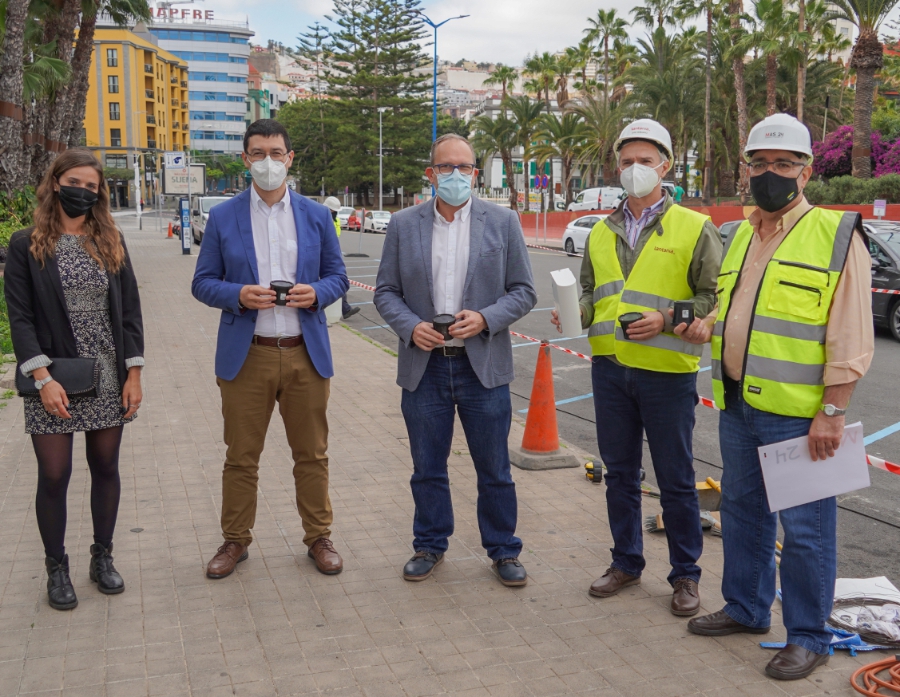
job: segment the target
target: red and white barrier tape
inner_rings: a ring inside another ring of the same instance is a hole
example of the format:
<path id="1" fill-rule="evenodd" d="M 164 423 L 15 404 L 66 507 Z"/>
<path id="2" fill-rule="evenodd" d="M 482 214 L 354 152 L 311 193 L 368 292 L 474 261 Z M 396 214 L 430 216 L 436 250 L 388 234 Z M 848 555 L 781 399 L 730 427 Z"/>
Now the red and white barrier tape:
<path id="1" fill-rule="evenodd" d="M 900 465 L 895 464 L 873 456 L 867 455 L 867 461 L 870 466 L 889 472 L 900 475 Z M 590 361 L 591 357 L 573 350 L 550 343 L 547 344 L 552 348 L 582 359 Z M 548 343 L 539 339 L 510 330 L 510 334 L 528 341 L 538 344 Z M 699 403 L 704 406 L 717 410 L 719 410 L 712 399 L 706 397 L 700 396 Z M 375 287 L 367 285 L 351 279 L 350 283 L 358 287 L 375 292 Z M 890 291 L 894 293 L 900 294 L 900 291 Z"/>
<path id="2" fill-rule="evenodd" d="M 872 293 L 885 294 L 889 294 L 900 295 L 900 290 L 877 289 L 872 288 Z"/>

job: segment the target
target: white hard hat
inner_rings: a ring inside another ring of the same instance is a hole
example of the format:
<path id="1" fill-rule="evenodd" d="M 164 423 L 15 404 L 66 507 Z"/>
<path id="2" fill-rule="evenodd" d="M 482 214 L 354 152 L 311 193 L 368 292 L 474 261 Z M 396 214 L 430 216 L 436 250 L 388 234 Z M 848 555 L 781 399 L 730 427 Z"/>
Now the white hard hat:
<path id="1" fill-rule="evenodd" d="M 330 196 L 324 200 L 323 204 L 332 211 L 337 212 L 341 208 L 341 204 L 338 198 Z"/>
<path id="2" fill-rule="evenodd" d="M 767 117 L 758 123 L 751 129 L 743 155 L 745 160 L 749 162 L 753 152 L 760 150 L 784 150 L 802 154 L 812 158 L 811 139 L 809 131 L 805 125 L 794 117 L 788 114 L 779 113 Z"/>
<path id="3" fill-rule="evenodd" d="M 674 163 L 674 157 L 670 133 L 660 123 L 651 119 L 638 119 L 627 125 L 623 130 L 614 144 L 614 151 L 618 160 L 619 152 L 625 142 L 632 140 L 642 140 L 656 144 L 667 153 L 670 169 Z"/>

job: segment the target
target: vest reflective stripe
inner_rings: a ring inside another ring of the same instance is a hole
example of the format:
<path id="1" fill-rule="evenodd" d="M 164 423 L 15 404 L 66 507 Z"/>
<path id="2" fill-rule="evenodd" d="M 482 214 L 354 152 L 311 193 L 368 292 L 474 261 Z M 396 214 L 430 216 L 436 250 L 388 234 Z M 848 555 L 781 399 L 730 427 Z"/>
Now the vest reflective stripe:
<path id="1" fill-rule="evenodd" d="M 683 341 L 672 333 L 662 333 L 648 341 L 633 341 L 626 339 L 618 323 L 618 316 L 628 312 L 667 311 L 676 301 L 692 298 L 693 292 L 687 281 L 688 271 L 696 245 L 708 217 L 674 204 L 668 209 L 660 222 L 662 235 L 655 234 L 646 243 L 626 281 L 616 254 L 618 236 L 604 220 L 595 225 L 588 239 L 589 250 L 595 278 L 593 323 L 587 331 L 594 355 L 613 355 L 623 365 L 661 372 L 682 373 L 698 371 L 702 348 Z"/>
<path id="2" fill-rule="evenodd" d="M 786 236 L 767 265 L 757 294 L 742 371 L 742 390 L 745 401 L 757 409 L 782 415 L 812 418 L 819 410 L 824 392 L 825 344 L 830 308 L 858 219 L 858 214 L 812 208 Z M 719 313 L 712 337 L 712 373 L 714 398 L 720 409 L 725 409 L 722 359 L 724 335 L 731 299 L 753 235 L 752 227 L 746 220 L 730 238 L 719 279 Z"/>
<path id="3" fill-rule="evenodd" d="M 622 292 L 624 285 L 624 281 L 613 281 L 594 288 L 593 300 L 595 303 L 602 299 Z"/>

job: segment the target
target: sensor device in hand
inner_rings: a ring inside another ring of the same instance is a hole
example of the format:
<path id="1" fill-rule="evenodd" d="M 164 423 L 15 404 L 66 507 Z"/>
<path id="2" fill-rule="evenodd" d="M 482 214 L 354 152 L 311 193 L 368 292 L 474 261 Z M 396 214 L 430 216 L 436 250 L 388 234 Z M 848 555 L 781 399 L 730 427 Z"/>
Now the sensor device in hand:
<path id="1" fill-rule="evenodd" d="M 276 293 L 275 306 L 287 306 L 287 295 L 293 287 L 293 284 L 287 281 L 279 280 L 271 281 L 270 288 Z"/>
<path id="2" fill-rule="evenodd" d="M 694 301 L 692 300 L 675 301 L 674 305 L 672 325 L 676 327 L 683 323 L 689 326 L 693 323 L 695 317 L 694 312 Z"/>
<path id="3" fill-rule="evenodd" d="M 580 336 L 582 331 L 581 316 L 579 306 L 579 283 L 570 269 L 565 268 L 557 271 L 551 271 L 552 286 L 555 305 L 563 336 L 571 338 Z"/>
<path id="4" fill-rule="evenodd" d="M 458 321 L 455 316 L 451 314 L 441 314 L 433 318 L 433 328 L 442 335 L 445 341 L 453 339 L 452 335 L 449 332 L 450 327 Z"/>

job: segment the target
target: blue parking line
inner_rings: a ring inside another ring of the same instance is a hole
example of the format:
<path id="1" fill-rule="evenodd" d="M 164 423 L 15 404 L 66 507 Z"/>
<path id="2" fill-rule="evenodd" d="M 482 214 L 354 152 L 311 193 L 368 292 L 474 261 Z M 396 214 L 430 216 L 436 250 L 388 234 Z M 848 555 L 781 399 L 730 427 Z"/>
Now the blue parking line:
<path id="1" fill-rule="evenodd" d="M 377 277 L 377 273 L 376 275 L 368 275 L 354 276 L 353 280 L 355 280 L 359 278 L 375 278 Z"/>
<path id="2" fill-rule="evenodd" d="M 372 300 L 367 302 L 361 302 L 349 303 L 349 305 L 353 306 L 357 306 L 373 304 Z"/>
<path id="3" fill-rule="evenodd" d="M 373 325 L 375 326 L 364 327 L 361 329 L 366 330 L 372 330 L 380 328 L 389 328 L 390 325 Z"/>
<path id="4" fill-rule="evenodd" d="M 894 424 L 878 431 L 864 438 L 864 445 L 868 446 L 872 443 L 882 439 L 899 431 L 900 431 L 900 421 Z"/>
<path id="5" fill-rule="evenodd" d="M 557 406 L 583 400 L 592 398 L 594 393 L 588 393 L 586 394 L 575 397 L 557 401 L 555 403 L 556 407 Z M 528 413 L 528 408 L 517 411 L 519 413 Z"/>
<path id="6" fill-rule="evenodd" d="M 547 311 L 555 309 L 555 307 L 548 307 L 546 308 L 535 308 L 530 311 L 532 312 Z"/>
<path id="7" fill-rule="evenodd" d="M 711 366 L 707 366 L 707 367 L 700 368 L 698 372 L 705 372 L 711 370 Z"/>

